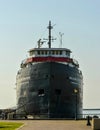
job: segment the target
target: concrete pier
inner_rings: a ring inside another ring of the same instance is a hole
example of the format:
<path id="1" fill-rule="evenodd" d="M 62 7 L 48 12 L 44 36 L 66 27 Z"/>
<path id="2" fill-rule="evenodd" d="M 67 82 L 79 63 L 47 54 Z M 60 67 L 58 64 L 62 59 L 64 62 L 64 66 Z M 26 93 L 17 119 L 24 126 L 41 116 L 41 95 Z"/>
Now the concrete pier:
<path id="1" fill-rule="evenodd" d="M 20 128 L 17 130 L 90 130 L 92 129 L 91 126 L 87 126 L 87 121 L 85 120 L 76 120 L 78 121 L 72 120 L 22 120 L 18 121 L 15 121 L 18 122 L 24 122 L 24 125 Z M 13 121 L 15 122 L 14 120 L 12 120 L 13 123 Z"/>

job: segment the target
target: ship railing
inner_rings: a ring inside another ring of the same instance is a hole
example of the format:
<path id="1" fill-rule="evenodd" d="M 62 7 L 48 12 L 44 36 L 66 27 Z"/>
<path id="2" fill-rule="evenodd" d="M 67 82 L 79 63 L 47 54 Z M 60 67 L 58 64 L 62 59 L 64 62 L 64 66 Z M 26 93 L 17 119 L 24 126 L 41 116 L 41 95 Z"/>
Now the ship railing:
<path id="1" fill-rule="evenodd" d="M 90 119 L 95 118 L 100 118 L 100 113 L 98 114 L 99 113 L 95 114 L 97 113 L 93 114 L 92 114 L 88 113 L 90 114 L 79 114 L 78 116 L 80 117 L 81 115 L 82 119 L 87 119 L 87 118 L 89 115 Z"/>
<path id="2" fill-rule="evenodd" d="M 42 114 L 38 113 L 36 114 L 32 113 L 25 115 L 27 114 L 20 114 L 12 113 L 8 113 L 7 118 L 2 118 L 4 119 L 13 120 L 11 119 L 16 120 L 31 120 L 29 119 L 34 120 L 38 120 L 42 119 L 40 120 L 44 119 L 48 120 L 46 119 L 52 120 L 87 120 L 88 116 L 90 120 L 93 118 L 100 118 L 100 114 L 77 114 L 77 119 L 76 118 L 75 116 L 71 117 L 69 116 L 67 119 L 65 115 L 64 117 L 64 114 L 61 114 L 57 115 L 53 114 L 49 113 L 51 114 L 45 113 L 40 113 Z"/>

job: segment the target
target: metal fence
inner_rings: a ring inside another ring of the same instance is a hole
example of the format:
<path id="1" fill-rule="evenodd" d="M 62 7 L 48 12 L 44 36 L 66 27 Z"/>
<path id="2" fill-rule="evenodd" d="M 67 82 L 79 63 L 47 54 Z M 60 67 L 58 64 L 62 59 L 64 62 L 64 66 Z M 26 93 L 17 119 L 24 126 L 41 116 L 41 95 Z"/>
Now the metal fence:
<path id="1" fill-rule="evenodd" d="M 47 114 L 42 113 L 44 114 L 33 114 L 27 115 L 23 114 L 9 113 L 5 116 L 0 115 L 0 119 L 4 120 L 8 119 L 9 120 L 41 120 L 39 119 L 44 120 L 42 119 L 47 120 L 56 120 L 54 119 L 59 120 L 86 120 L 89 116 L 90 120 L 93 118 L 100 118 L 100 114 L 77 114 L 77 116 L 71 117 L 64 117 L 61 115 L 57 116 L 59 117 L 53 116 L 55 117 L 51 117 Z"/>

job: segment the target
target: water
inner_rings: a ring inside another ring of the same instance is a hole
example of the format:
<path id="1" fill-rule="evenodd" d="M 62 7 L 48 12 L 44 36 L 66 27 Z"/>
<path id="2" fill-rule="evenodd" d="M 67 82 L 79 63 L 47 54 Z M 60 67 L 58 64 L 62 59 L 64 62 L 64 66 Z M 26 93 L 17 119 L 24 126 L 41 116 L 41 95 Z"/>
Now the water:
<path id="1" fill-rule="evenodd" d="M 88 115 L 92 117 L 97 116 L 100 118 L 100 109 L 83 109 L 83 117 L 89 116 Z"/>

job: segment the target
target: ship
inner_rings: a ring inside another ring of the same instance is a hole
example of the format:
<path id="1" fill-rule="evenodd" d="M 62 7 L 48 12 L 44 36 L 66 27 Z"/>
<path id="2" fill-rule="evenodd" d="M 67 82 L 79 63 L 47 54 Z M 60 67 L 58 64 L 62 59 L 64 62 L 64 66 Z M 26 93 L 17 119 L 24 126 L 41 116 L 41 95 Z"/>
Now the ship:
<path id="1" fill-rule="evenodd" d="M 26 59 L 21 62 L 20 68 L 17 73 L 16 80 L 17 105 L 17 108 L 16 113 L 20 115 L 26 115 L 24 116 L 30 115 L 37 118 L 42 119 L 61 118 L 59 119 L 65 118 L 69 118 L 76 119 L 82 115 L 83 101 L 83 77 L 82 72 L 79 68 L 79 64 L 78 63 L 75 59 L 71 58 L 71 50 L 66 48 L 55 48 L 51 46 L 52 40 L 52 36 L 51 31 L 53 28 L 52 24 L 51 26 L 51 21 L 49 21 L 49 24 L 47 28 L 48 30 L 48 37 L 47 41 L 48 47 L 42 47 L 43 42 L 40 38 L 38 41 L 38 47 L 34 48 L 33 48 L 28 51 L 29 55 Z"/>

